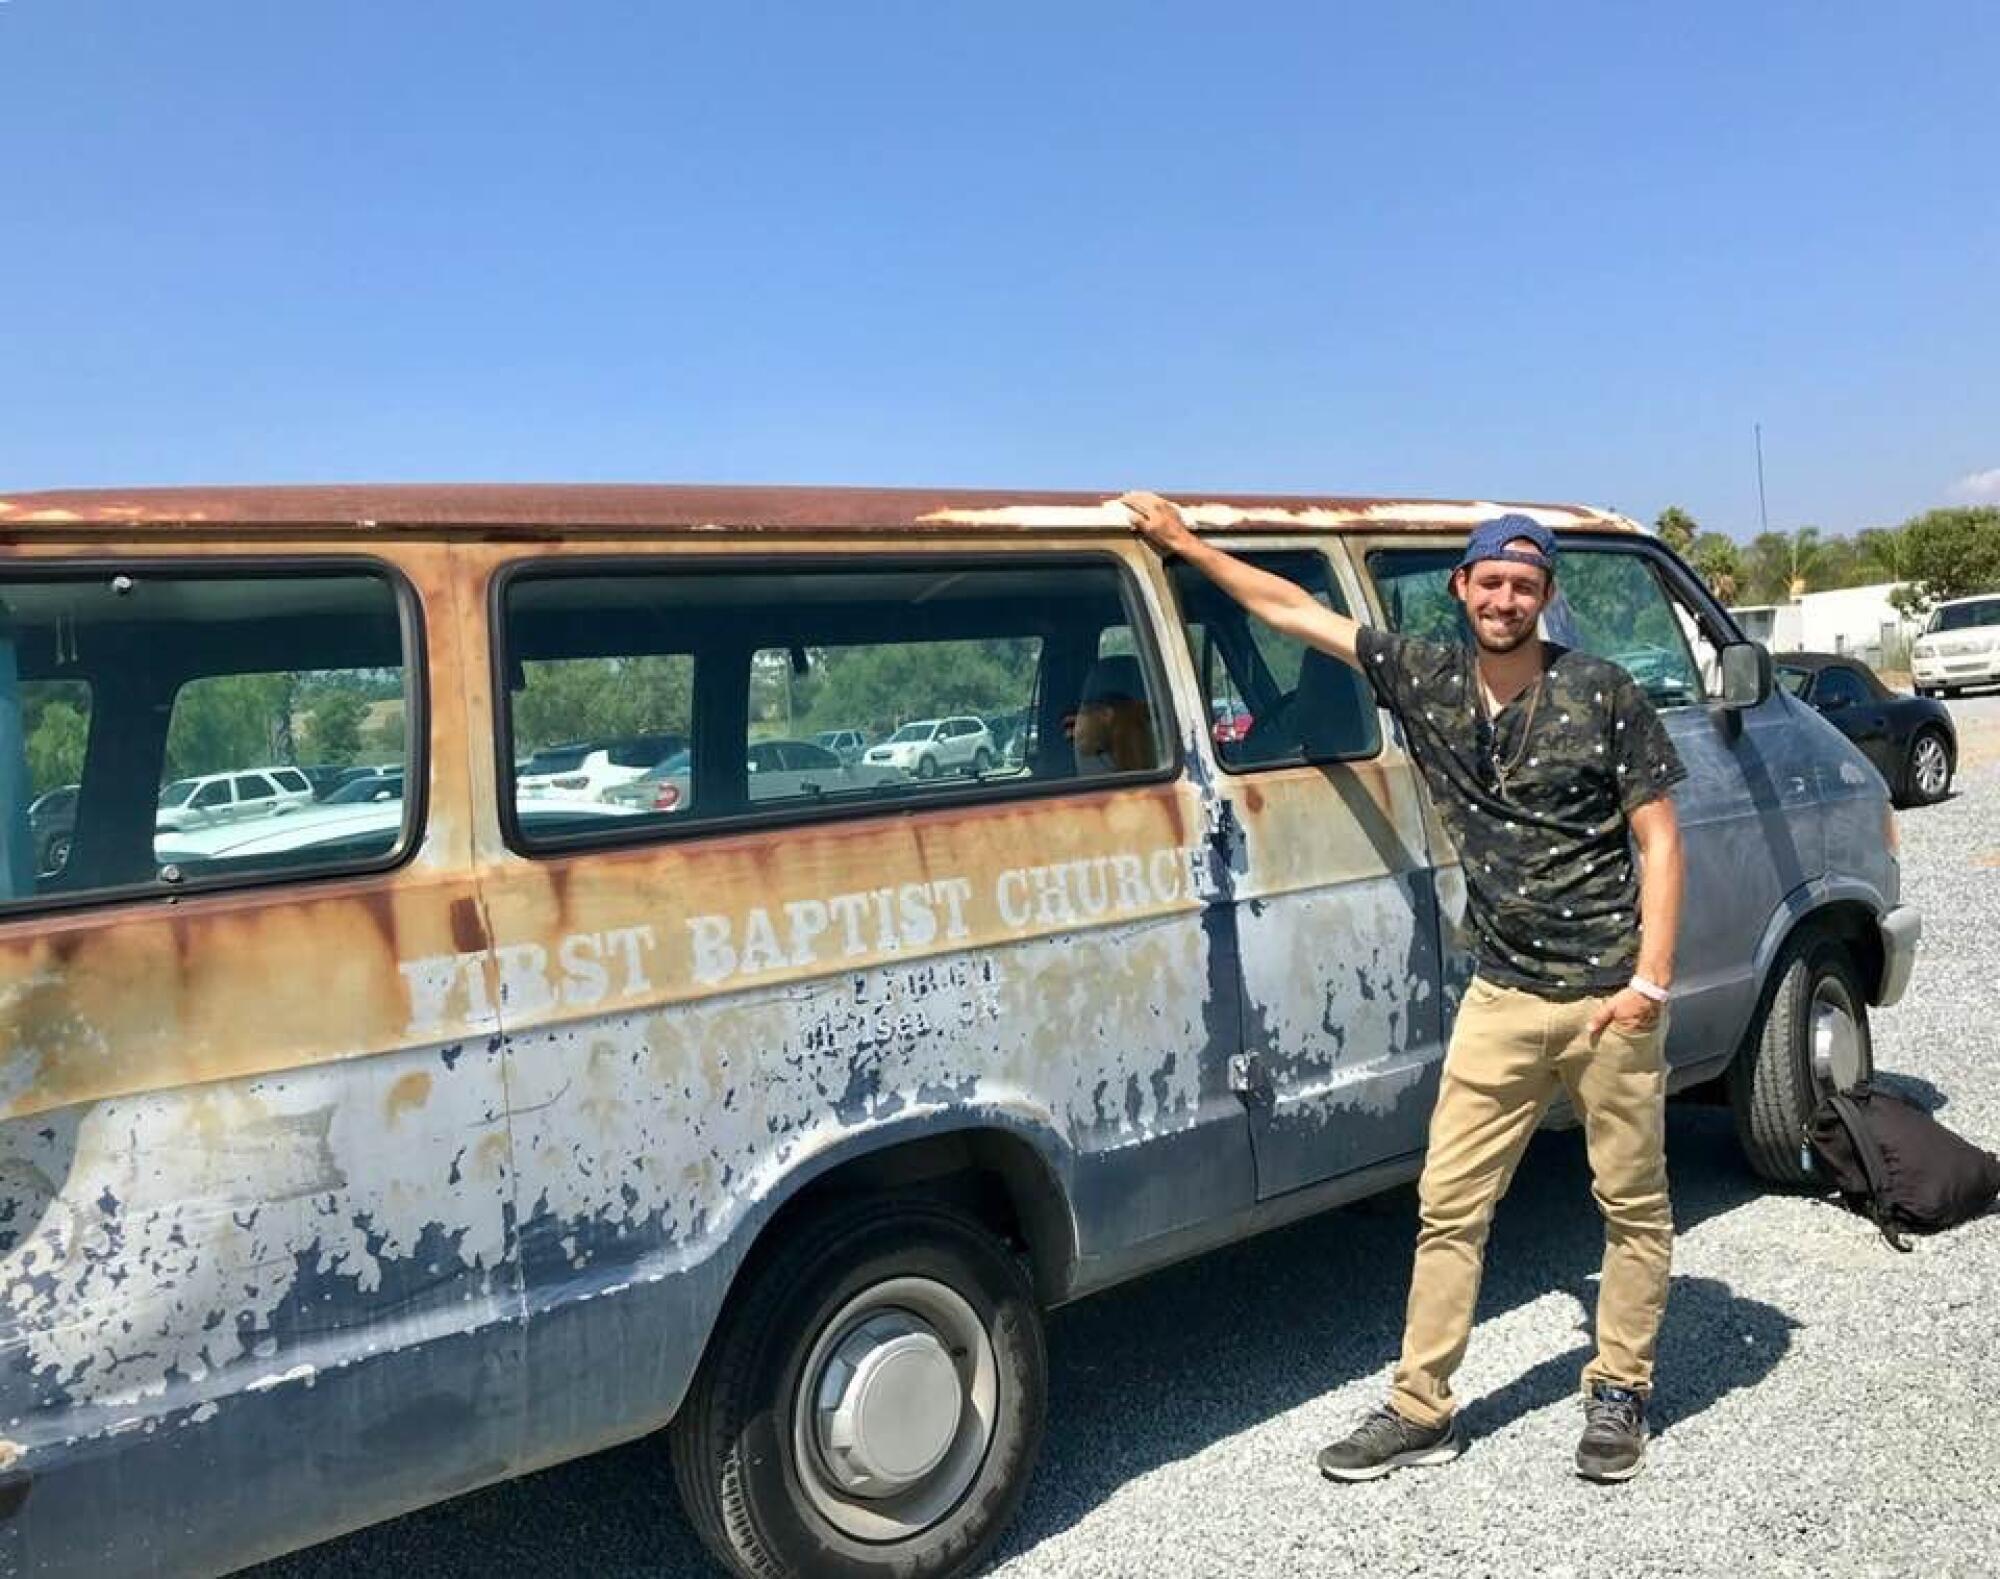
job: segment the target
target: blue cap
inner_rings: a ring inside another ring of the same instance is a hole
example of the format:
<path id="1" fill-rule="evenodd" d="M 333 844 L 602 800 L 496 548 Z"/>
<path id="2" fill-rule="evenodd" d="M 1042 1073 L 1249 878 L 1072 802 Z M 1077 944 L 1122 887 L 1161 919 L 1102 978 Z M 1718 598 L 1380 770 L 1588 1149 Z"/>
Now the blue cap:
<path id="1" fill-rule="evenodd" d="M 1470 534 L 1466 548 L 1457 568 L 1466 569 L 1482 561 L 1501 560 L 1543 567 L 1552 577 L 1556 569 L 1557 541 L 1552 531 L 1524 514 L 1510 513 L 1479 523 Z M 1535 545 L 1534 551 L 1506 546 L 1518 540 L 1525 540 Z"/>

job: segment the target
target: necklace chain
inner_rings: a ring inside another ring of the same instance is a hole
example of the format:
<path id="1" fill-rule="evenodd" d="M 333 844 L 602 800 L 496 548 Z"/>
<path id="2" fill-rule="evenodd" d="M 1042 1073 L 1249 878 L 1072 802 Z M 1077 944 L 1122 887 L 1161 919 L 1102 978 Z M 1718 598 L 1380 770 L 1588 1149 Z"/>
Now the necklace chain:
<path id="1" fill-rule="evenodd" d="M 1526 756 L 1531 742 L 1533 724 L 1546 673 L 1545 669 L 1538 672 L 1530 694 L 1519 741 L 1509 761 L 1502 762 L 1499 741 L 1499 707 L 1488 712 L 1486 684 L 1475 659 L 1474 676 L 1480 709 L 1487 721 L 1489 733 L 1489 761 L 1502 794 L 1507 794 L 1509 775 L 1518 770 Z"/>

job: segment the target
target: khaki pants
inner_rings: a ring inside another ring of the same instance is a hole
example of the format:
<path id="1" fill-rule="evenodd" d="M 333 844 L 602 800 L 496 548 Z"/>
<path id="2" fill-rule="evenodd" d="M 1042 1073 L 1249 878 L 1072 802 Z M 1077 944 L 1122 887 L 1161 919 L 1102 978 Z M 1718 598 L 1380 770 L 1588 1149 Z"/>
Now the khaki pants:
<path id="1" fill-rule="evenodd" d="M 1656 1340 L 1667 1293 L 1673 1231 L 1664 1154 L 1664 1022 L 1636 1037 L 1609 1026 L 1593 1044 L 1586 1031 L 1603 998 L 1555 1001 L 1474 978 L 1463 1001 L 1447 1053 L 1419 1190 L 1421 1219 L 1401 1357 L 1390 1400 L 1402 1416 L 1425 1427 L 1443 1424 L 1455 1411 L 1449 1381 L 1464 1356 L 1472 1325 L 1490 1221 L 1534 1130 L 1562 1083 L 1584 1125 L 1595 1196 L 1606 1226 L 1594 1357 L 1582 1374 L 1585 1388 L 1599 1380 L 1646 1393 L 1650 1388 Z"/>

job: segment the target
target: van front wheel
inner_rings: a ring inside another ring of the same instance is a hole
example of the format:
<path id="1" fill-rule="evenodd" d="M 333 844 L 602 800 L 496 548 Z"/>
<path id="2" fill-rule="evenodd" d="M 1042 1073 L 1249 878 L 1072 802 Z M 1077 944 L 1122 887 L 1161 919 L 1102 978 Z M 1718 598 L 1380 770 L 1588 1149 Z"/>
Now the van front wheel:
<path id="1" fill-rule="evenodd" d="M 1804 1124 L 1828 1091 L 1849 1089 L 1872 1073 L 1872 1042 L 1863 987 L 1847 950 L 1835 939 L 1820 937 L 1796 946 L 1779 968 L 1754 1039 L 1739 1054 L 1729 1070 L 1728 1086 L 1739 1142 L 1752 1168 L 1767 1180 L 1791 1186 L 1812 1180 L 1802 1153 Z"/>
<path id="2" fill-rule="evenodd" d="M 940 1204 L 877 1201 L 834 1209 L 793 1232 L 733 1296 L 701 1370 L 668 1433 L 676 1481 L 693 1525 L 715 1555 L 738 1574 L 943 1579 L 975 1568 L 1016 1514 L 1039 1451 L 1045 1414 L 1046 1367 L 1039 1310 L 1028 1277 L 1015 1255 L 976 1219 Z"/>

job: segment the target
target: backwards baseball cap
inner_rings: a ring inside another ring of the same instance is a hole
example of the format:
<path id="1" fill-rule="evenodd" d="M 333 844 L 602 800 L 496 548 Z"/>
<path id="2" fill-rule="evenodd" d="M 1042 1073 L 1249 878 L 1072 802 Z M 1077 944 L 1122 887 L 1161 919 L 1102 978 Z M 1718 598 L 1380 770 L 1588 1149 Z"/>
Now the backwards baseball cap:
<path id="1" fill-rule="evenodd" d="M 1543 569 L 1553 576 L 1556 568 L 1557 544 L 1554 533 L 1531 517 L 1517 513 L 1509 513 L 1479 523 L 1472 531 L 1457 569 L 1467 569 L 1482 561 L 1501 560 L 1532 565 Z M 1534 544 L 1534 549 L 1508 546 L 1521 540 Z"/>

